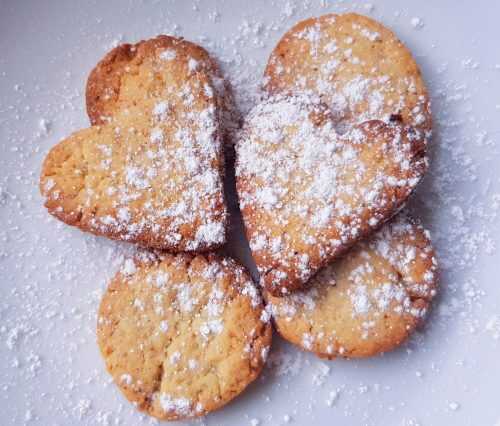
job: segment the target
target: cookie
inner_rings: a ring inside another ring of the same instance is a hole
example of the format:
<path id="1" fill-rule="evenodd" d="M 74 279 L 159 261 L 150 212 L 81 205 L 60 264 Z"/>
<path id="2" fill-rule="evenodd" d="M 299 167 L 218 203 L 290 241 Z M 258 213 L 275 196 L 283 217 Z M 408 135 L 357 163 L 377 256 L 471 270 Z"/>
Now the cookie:
<path id="1" fill-rule="evenodd" d="M 66 223 L 97 235 L 138 243 L 145 246 L 174 251 L 197 251 L 213 249 L 225 243 L 226 213 L 223 191 L 223 161 L 218 98 L 212 78 L 213 70 L 207 65 L 208 55 L 202 48 L 186 41 L 166 36 L 162 36 L 131 46 L 115 49 L 92 74 L 87 92 L 89 114 L 96 125 L 74 133 L 54 147 L 48 154 L 43 165 L 40 181 L 41 192 L 46 198 L 45 205 L 51 214 Z M 110 79 L 105 79 L 107 64 L 122 64 L 124 72 L 118 76 L 110 71 Z M 105 91 L 100 94 L 98 87 Z"/>
<path id="2" fill-rule="evenodd" d="M 261 299 L 248 274 L 232 260 L 211 255 L 155 255 L 144 253 L 141 259 L 128 260 L 112 281 L 102 299 L 99 311 L 97 334 L 99 346 L 109 372 L 124 395 L 141 410 L 160 419 L 173 420 L 202 416 L 223 406 L 243 391 L 247 385 L 257 378 L 264 365 L 271 342 L 271 327 L 268 314 L 264 311 Z"/>
<path id="3" fill-rule="evenodd" d="M 133 92 L 136 90 L 134 76 L 142 62 L 141 51 L 153 44 L 166 47 L 170 50 L 162 55 L 167 59 L 184 61 L 192 59 L 191 64 L 210 75 L 223 126 L 221 130 L 229 135 L 234 129 L 238 127 L 239 117 L 234 104 L 232 89 L 228 81 L 224 79 L 220 68 L 214 59 L 202 48 L 181 38 L 166 36 L 160 36 L 155 39 L 140 42 L 136 44 L 122 44 L 111 50 L 97 65 L 89 75 L 86 87 L 86 101 L 87 113 L 92 125 L 101 125 L 111 122 L 119 117 L 122 112 L 133 110 L 137 99 Z"/>
<path id="4" fill-rule="evenodd" d="M 331 264 L 316 275 L 312 280 L 312 288 L 284 297 L 276 297 L 266 294 L 278 332 L 286 339 L 301 348 L 326 358 L 347 357 L 367 357 L 392 350 L 406 340 L 425 316 L 437 288 L 436 259 L 428 234 L 417 222 L 405 215 L 399 215 L 395 220 L 385 225 L 369 240 L 358 243 L 342 258 Z"/>
<path id="5" fill-rule="evenodd" d="M 331 112 L 316 95 L 299 94 L 291 96 L 279 95 L 271 97 L 255 107 L 247 116 L 237 143 L 237 156 L 236 173 L 239 202 L 251 250 L 261 276 L 261 282 L 269 292 L 277 296 L 301 289 L 319 269 L 331 262 L 357 241 L 371 233 L 399 210 L 427 169 L 426 147 L 423 141 L 411 137 L 412 131 L 399 122 L 389 123 L 373 120 L 354 126 L 344 134 L 337 133 Z"/>
<path id="6" fill-rule="evenodd" d="M 431 135 L 432 122 L 429 96 L 419 68 L 409 51 L 394 33 L 379 23 L 367 17 L 351 13 L 342 15 L 331 14 L 305 20 L 297 24 L 284 35 L 271 54 L 265 72 L 265 89 L 272 94 L 309 90 L 319 95 L 334 113 L 337 131 L 344 131 L 353 125 L 369 120 L 376 119 L 388 122 L 393 117 L 399 117 L 405 125 L 411 126 L 415 132 L 413 136 L 420 139 L 428 139 Z"/>

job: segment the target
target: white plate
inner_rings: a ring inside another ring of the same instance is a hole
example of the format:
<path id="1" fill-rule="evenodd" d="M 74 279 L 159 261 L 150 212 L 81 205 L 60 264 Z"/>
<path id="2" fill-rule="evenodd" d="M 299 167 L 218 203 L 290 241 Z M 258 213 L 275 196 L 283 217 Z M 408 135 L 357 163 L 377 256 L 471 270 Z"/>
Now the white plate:
<path id="1" fill-rule="evenodd" d="M 431 170 L 411 204 L 432 231 L 442 267 L 441 282 L 442 294 L 424 330 L 402 348 L 383 357 L 362 361 L 321 361 L 275 339 L 270 364 L 262 378 L 232 404 L 202 421 L 209 425 L 289 424 L 340 425 L 500 425 L 498 392 L 500 348 L 499 223 L 500 195 L 499 163 L 500 99 L 499 3 L 489 1 L 461 2 L 454 1 L 420 2 L 381 1 L 371 4 L 346 1 L 140 1 L 134 2 L 4 1 L 0 1 L 0 275 L 1 279 L 0 318 L 0 424 L 75 425 L 151 424 L 152 420 L 136 412 L 119 393 L 104 370 L 95 341 L 95 314 L 102 288 L 115 269 L 125 246 L 90 236 L 51 219 L 43 207 L 37 184 L 42 159 L 50 147 L 71 131 L 89 125 L 84 109 L 84 86 L 89 69 L 117 42 L 138 40 L 162 33 L 178 33 L 209 48 L 223 62 L 236 90 L 242 110 L 251 106 L 266 59 L 278 38 L 297 20 L 331 11 L 358 11 L 374 17 L 392 28 L 413 51 L 429 84 L 435 120 Z M 233 235 L 232 252 L 242 258 L 246 252 L 237 235 Z"/>

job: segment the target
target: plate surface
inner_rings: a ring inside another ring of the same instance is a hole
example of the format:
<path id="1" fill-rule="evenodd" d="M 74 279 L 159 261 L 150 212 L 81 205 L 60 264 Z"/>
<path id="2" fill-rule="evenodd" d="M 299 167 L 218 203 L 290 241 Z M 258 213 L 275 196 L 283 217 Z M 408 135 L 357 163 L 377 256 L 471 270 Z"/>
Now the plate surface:
<path id="1" fill-rule="evenodd" d="M 41 163 L 49 148 L 72 131 L 89 125 L 84 108 L 84 85 L 89 71 L 111 46 L 124 42 L 132 42 L 162 33 L 175 33 L 202 44 L 217 56 L 235 88 L 240 109 L 244 112 L 256 102 L 258 84 L 270 51 L 283 32 L 300 19 L 329 12 L 356 11 L 374 17 L 393 29 L 415 54 L 430 88 L 435 122 L 431 169 L 410 205 L 431 231 L 441 265 L 441 293 L 425 327 L 401 349 L 379 358 L 360 361 L 322 361 L 299 351 L 276 338 L 265 374 L 249 390 L 223 410 L 193 423 L 212 425 L 445 425 L 500 425 L 498 395 L 500 348 L 500 288 L 499 284 L 500 206 L 500 51 L 499 3 L 483 0 L 472 2 L 403 2 L 391 0 L 373 2 L 313 0 L 287 1 L 92 1 L 86 2 L 50 1 L 24 2 L 0 0 L 0 303 L 0 403 L 3 425 L 147 425 L 155 422 L 135 411 L 123 398 L 106 373 L 95 342 L 96 310 L 103 288 L 131 247 L 84 234 L 50 218 L 43 207 L 37 186 Z M 250 265 L 245 242 L 235 225 L 228 251 Z"/>

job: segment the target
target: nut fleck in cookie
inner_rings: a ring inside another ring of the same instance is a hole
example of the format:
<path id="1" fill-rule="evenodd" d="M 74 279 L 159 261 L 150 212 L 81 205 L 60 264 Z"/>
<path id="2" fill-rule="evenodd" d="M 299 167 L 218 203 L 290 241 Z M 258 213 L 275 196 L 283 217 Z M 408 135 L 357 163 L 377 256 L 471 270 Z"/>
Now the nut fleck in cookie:
<path id="1" fill-rule="evenodd" d="M 73 134 L 54 147 L 45 158 L 40 181 L 41 192 L 46 198 L 45 204 L 51 214 L 64 222 L 95 234 L 138 243 L 145 246 L 178 251 L 195 251 L 212 249 L 225 243 L 226 213 L 223 192 L 223 157 L 219 121 L 220 106 L 213 79 L 213 64 L 206 51 L 190 42 L 170 37 L 161 36 L 135 45 L 117 48 L 93 71 L 87 90 L 88 109 L 92 122 L 98 124 Z M 116 64 L 120 65 L 121 73 L 114 72 Z"/>
<path id="2" fill-rule="evenodd" d="M 215 256 L 163 255 L 159 257 L 144 253 L 141 260 L 128 260 L 109 286 L 100 304 L 97 335 L 98 342 L 108 370 L 124 395 L 140 409 L 160 419 L 174 420 L 204 415 L 223 406 L 240 393 L 258 376 L 263 367 L 271 342 L 271 326 L 260 297 L 248 274 L 232 260 Z"/>
<path id="3" fill-rule="evenodd" d="M 423 318 L 436 291 L 437 284 L 435 256 L 427 232 L 416 222 L 404 215 L 385 225 L 369 240 L 358 243 L 345 256 L 319 272 L 312 280 L 312 287 L 308 290 L 284 297 L 267 296 L 278 332 L 287 340 L 322 357 L 333 358 L 337 356 L 350 357 L 367 357 L 391 350 L 403 342 L 411 333 Z"/>
<path id="4" fill-rule="evenodd" d="M 291 96 L 278 95 L 268 99 L 254 108 L 247 117 L 237 144 L 237 187 L 240 205 L 251 250 L 266 289 L 275 295 L 281 295 L 302 288 L 319 269 L 329 263 L 354 243 L 371 232 L 397 212 L 420 180 L 427 167 L 425 142 L 411 137 L 413 133 L 399 122 L 387 124 L 381 121 L 368 121 L 353 127 L 341 135 L 336 132 L 332 115 L 316 96 L 303 94 Z"/>
<path id="5" fill-rule="evenodd" d="M 343 131 L 354 124 L 373 119 L 379 119 L 387 122 L 396 115 L 405 124 L 413 127 L 415 131 L 414 137 L 421 139 L 429 139 L 431 132 L 431 118 L 429 97 L 418 66 L 409 51 L 392 32 L 379 23 L 369 18 L 355 14 L 336 15 L 331 14 L 315 18 L 311 18 L 298 23 L 283 36 L 270 56 L 265 73 L 266 81 L 265 87 L 271 94 L 309 90 L 321 96 L 334 113 L 337 129 Z"/>

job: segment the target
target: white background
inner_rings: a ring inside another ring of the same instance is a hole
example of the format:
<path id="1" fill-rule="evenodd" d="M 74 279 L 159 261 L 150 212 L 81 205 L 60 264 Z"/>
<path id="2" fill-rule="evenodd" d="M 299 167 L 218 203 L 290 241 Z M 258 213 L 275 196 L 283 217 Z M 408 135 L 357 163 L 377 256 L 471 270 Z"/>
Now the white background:
<path id="1" fill-rule="evenodd" d="M 57 222 L 46 213 L 37 186 L 41 162 L 48 149 L 72 131 L 89 125 L 84 108 L 84 86 L 89 71 L 111 46 L 122 41 L 133 42 L 162 33 L 175 33 L 206 46 L 222 63 L 235 88 L 240 107 L 244 112 L 255 101 L 256 87 L 275 42 L 296 20 L 333 11 L 357 11 L 372 16 L 392 28 L 414 53 L 430 89 L 435 121 L 431 169 L 410 205 L 432 232 L 441 265 L 441 294 L 425 328 L 401 349 L 373 360 L 323 362 L 275 339 L 270 363 L 262 377 L 231 405 L 201 421 L 208 425 L 278 425 L 287 423 L 301 425 L 500 425 L 499 383 L 500 336 L 500 216 L 500 48 L 499 3 L 492 1 L 375 1 L 371 2 L 329 1 L 109 1 L 0 1 L 0 424 L 5 425 L 115 425 L 149 424 L 154 421 L 137 413 L 123 398 L 105 373 L 95 340 L 95 314 L 101 292 L 127 247 L 85 234 Z M 246 259 L 245 247 L 236 231 L 229 252 Z"/>

